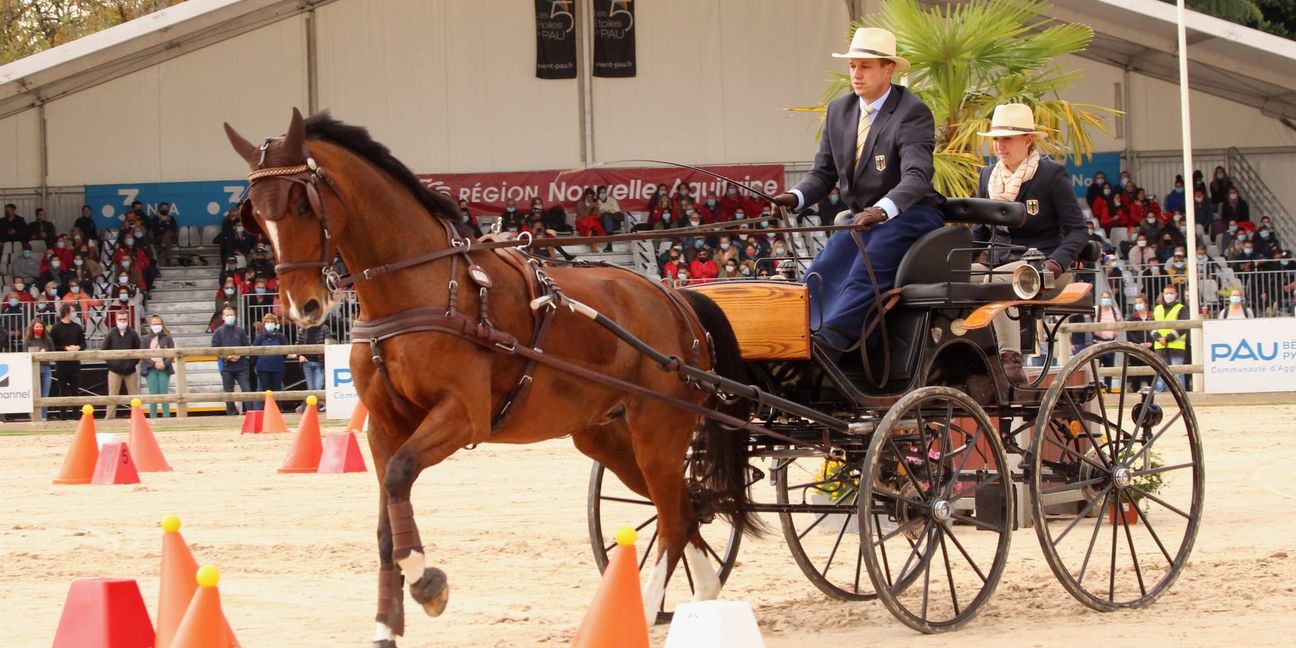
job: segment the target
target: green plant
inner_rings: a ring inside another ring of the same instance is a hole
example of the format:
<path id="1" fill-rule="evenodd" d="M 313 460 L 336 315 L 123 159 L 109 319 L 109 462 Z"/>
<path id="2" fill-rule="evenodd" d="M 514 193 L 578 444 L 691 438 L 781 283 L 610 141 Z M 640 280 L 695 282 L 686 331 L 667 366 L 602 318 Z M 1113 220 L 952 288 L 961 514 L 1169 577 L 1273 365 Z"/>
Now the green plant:
<path id="1" fill-rule="evenodd" d="M 1073 23 L 1052 23 L 1041 16 L 1050 4 L 1044 0 L 977 0 L 925 9 L 915 0 L 894 0 L 885 4 L 882 12 L 851 23 L 847 38 L 856 29 L 869 26 L 886 28 L 896 36 L 899 54 L 911 62 L 907 85 L 932 110 L 936 123 L 933 187 L 946 196 L 969 196 L 975 191 L 978 174 L 989 151 L 988 142 L 975 133 L 987 130 L 994 108 L 1001 103 L 1020 102 L 1033 106 L 1037 125 L 1049 135 L 1036 141 L 1044 153 L 1072 156 L 1077 162 L 1093 154 L 1092 131 L 1109 132 L 1102 118 L 1118 113 L 1113 109 L 1061 99 L 1058 93 L 1074 84 L 1081 74 L 1053 59 L 1084 50 L 1092 39 L 1092 27 Z M 826 113 L 826 104 L 850 89 L 848 75 L 835 73 L 817 105 L 790 108 L 794 111 Z"/>
<path id="2" fill-rule="evenodd" d="M 1144 493 L 1155 495 L 1165 486 L 1165 472 L 1156 472 L 1148 474 L 1135 474 L 1130 481 L 1133 488 L 1125 490 L 1125 495 L 1130 501 L 1135 503 L 1144 498 Z M 1135 460 L 1130 467 L 1132 472 L 1137 473 L 1158 469 L 1165 466 L 1164 459 L 1157 450 L 1152 449 L 1135 455 Z"/>

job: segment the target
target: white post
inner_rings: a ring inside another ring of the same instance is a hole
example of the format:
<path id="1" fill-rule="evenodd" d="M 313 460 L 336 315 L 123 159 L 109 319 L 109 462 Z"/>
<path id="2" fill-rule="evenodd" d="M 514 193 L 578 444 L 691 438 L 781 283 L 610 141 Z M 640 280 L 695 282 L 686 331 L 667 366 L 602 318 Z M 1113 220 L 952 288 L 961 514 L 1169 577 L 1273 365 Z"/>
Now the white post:
<path id="1" fill-rule="evenodd" d="M 1178 61 L 1183 158 L 1183 176 L 1185 180 L 1185 219 L 1187 226 L 1186 256 L 1188 269 L 1186 290 L 1187 306 L 1190 310 L 1190 319 L 1200 319 L 1200 305 L 1196 251 L 1197 243 L 1194 202 L 1187 199 L 1192 196 L 1193 178 L 1191 125 L 1190 110 L 1190 91 L 1188 77 L 1188 63 L 1184 0 L 1177 0 L 1177 19 Z M 1193 364 L 1196 358 L 1201 357 L 1202 334 L 1200 329 L 1192 329 L 1190 333 L 1189 355 L 1186 359 L 1187 364 Z M 1199 378 L 1193 381 L 1193 391 L 1200 391 L 1204 381 Z"/>

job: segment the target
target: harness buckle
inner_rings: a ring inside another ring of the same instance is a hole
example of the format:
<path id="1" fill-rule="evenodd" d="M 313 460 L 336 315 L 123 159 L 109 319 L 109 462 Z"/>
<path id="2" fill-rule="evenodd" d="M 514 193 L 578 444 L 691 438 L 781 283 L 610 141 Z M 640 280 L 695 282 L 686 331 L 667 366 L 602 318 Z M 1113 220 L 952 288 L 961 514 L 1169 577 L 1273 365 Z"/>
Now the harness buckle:
<path id="1" fill-rule="evenodd" d="M 523 231 L 518 234 L 516 240 L 521 241 L 525 236 L 525 243 L 523 243 L 518 247 L 529 248 L 531 245 L 534 237 L 530 231 Z"/>
<path id="2" fill-rule="evenodd" d="M 337 292 L 341 289 L 340 285 L 341 281 L 340 275 L 335 268 L 329 266 L 322 269 L 323 280 L 327 289 L 331 292 Z"/>

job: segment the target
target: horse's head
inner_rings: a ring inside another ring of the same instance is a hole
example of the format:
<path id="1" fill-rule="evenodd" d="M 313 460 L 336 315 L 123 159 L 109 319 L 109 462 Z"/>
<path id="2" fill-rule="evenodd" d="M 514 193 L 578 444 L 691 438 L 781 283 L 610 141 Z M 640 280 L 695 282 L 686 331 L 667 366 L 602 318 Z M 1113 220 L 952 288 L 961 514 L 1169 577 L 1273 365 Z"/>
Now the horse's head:
<path id="1" fill-rule="evenodd" d="M 336 190 L 307 150 L 304 120 L 295 107 L 290 125 L 284 136 L 266 139 L 261 146 L 256 146 L 237 133 L 227 122 L 224 126 L 227 136 L 234 149 L 251 166 L 249 194 L 242 206 L 242 224 L 250 231 L 264 234 L 269 240 L 276 256 L 280 290 L 287 303 L 289 317 L 305 327 L 322 323 L 332 305 L 334 286 L 329 285 L 336 252 L 325 202 L 338 200 Z M 336 229 L 339 208 L 335 207 L 332 213 Z"/>

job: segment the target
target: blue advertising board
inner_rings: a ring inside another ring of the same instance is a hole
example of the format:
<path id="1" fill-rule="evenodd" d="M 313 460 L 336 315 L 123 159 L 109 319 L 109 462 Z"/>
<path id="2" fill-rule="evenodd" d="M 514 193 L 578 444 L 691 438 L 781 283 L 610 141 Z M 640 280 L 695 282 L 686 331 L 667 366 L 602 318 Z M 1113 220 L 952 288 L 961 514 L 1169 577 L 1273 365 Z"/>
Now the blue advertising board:
<path id="1" fill-rule="evenodd" d="M 1117 152 L 1104 152 L 1102 153 L 1095 153 L 1092 157 L 1077 165 L 1072 157 L 1068 156 L 1063 160 L 1055 158 L 1055 161 L 1064 161 L 1068 173 L 1072 181 L 1074 189 L 1078 197 L 1083 198 L 1093 180 L 1094 174 L 1102 171 L 1110 182 L 1118 178 L 1121 167 L 1121 154 Z"/>
<path id="2" fill-rule="evenodd" d="M 95 185 L 85 185 L 85 201 L 91 208 L 97 224 L 101 228 L 119 227 L 123 215 L 128 212 L 133 201 L 141 201 L 147 213 L 154 214 L 159 203 L 164 202 L 170 203 L 172 213 L 180 226 L 202 226 L 219 224 L 227 211 L 237 205 L 247 186 L 246 181 L 240 180 L 225 181 L 175 182 Z"/>

